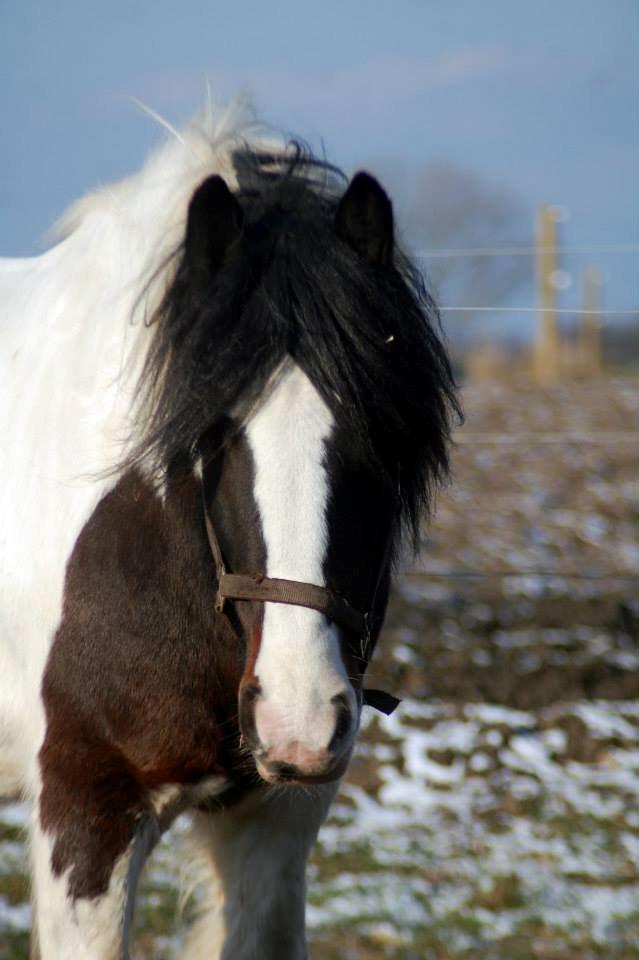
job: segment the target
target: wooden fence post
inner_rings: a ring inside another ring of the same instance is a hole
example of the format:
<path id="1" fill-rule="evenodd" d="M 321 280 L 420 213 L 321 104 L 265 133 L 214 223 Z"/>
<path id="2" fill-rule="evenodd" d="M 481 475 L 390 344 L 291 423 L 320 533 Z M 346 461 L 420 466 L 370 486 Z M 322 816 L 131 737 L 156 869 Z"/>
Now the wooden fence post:
<path id="1" fill-rule="evenodd" d="M 537 218 L 536 244 L 537 252 L 536 256 L 538 303 L 540 308 L 537 333 L 533 354 L 533 371 L 536 381 L 541 385 L 549 385 L 557 382 L 560 377 L 560 345 L 556 314 L 555 289 L 553 283 L 556 266 L 556 215 L 553 207 L 546 205 L 540 208 Z"/>

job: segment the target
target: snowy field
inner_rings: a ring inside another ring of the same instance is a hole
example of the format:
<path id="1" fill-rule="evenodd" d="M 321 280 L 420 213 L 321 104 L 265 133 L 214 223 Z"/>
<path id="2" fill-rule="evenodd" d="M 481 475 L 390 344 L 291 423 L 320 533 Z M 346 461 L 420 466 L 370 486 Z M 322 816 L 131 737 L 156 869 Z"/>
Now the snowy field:
<path id="1" fill-rule="evenodd" d="M 443 496 L 418 563 L 399 581 L 369 683 L 404 696 L 398 712 L 387 720 L 367 710 L 358 751 L 311 864 L 308 919 L 313 960 L 567 960 L 639 960 L 639 445 L 612 435 L 639 430 L 639 382 L 628 379 L 562 387 L 541 395 L 520 387 L 469 388 L 464 392 L 468 420 L 455 453 L 455 485 Z M 180 938 L 198 897 L 179 914 L 176 857 L 184 826 L 179 822 L 151 860 L 138 906 L 138 960 L 173 960 L 180 956 Z M 0 806 L 0 960 L 26 959 L 29 910 L 22 828 L 27 815 L 23 805 Z M 530 433 L 586 433 L 580 440 L 537 443 Z"/>

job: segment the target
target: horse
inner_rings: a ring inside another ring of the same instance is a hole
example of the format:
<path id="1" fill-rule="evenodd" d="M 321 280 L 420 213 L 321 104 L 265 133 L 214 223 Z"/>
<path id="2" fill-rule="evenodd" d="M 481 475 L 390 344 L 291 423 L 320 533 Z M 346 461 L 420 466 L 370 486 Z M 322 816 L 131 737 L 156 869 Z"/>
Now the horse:
<path id="1" fill-rule="evenodd" d="M 349 178 L 301 143 L 281 138 L 234 104 L 209 110 L 159 146 L 139 172 L 79 200 L 61 220 L 56 244 L 38 257 L 0 261 L 0 414 L 4 464 L 0 495 L 0 792 L 31 801 L 30 844 L 34 892 L 33 955 L 45 960 L 108 960 L 128 957 L 135 888 L 146 857 L 177 814 L 190 811 L 193 836 L 217 892 L 187 938 L 184 957 L 301 960 L 305 957 L 305 863 L 352 752 L 364 703 L 389 710 L 392 698 L 364 688 L 364 676 L 384 619 L 393 568 L 402 542 L 410 544 L 447 471 L 450 430 L 459 405 L 435 305 L 414 265 L 396 242 L 392 203 L 376 178 L 363 171 Z"/>

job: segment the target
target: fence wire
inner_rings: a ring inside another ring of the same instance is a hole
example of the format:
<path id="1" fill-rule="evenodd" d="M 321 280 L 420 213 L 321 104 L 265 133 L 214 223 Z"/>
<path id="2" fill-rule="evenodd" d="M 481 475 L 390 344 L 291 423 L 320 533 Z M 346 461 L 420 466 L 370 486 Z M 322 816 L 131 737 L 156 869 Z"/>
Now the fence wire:
<path id="1" fill-rule="evenodd" d="M 474 571 L 452 569 L 443 571 L 409 571 L 402 574 L 402 576 L 420 580 L 439 579 L 480 579 L 535 578 L 553 580 L 565 579 L 587 581 L 616 581 L 634 583 L 639 583 L 639 574 L 596 573 L 584 573 L 576 571 L 553 571 L 533 569 Z"/>
<path id="2" fill-rule="evenodd" d="M 639 432 L 631 431 L 581 431 L 559 432 L 533 432 L 503 433 L 469 432 L 459 431 L 453 435 L 453 443 L 461 445 L 476 445 L 516 446 L 520 444 L 574 444 L 623 443 L 636 444 L 639 453 Z"/>
<path id="3" fill-rule="evenodd" d="M 616 244 L 574 245 L 563 246 L 559 245 L 517 245 L 509 247 L 479 247 L 457 248 L 425 248 L 414 252 L 413 257 L 421 259 L 467 258 L 478 257 L 513 256 L 535 256 L 540 253 L 575 254 L 616 254 L 639 253 L 639 244 L 633 243 L 618 243 Z"/>
<path id="4" fill-rule="evenodd" d="M 630 316 L 639 315 L 639 308 L 592 309 L 583 307 L 571 308 L 560 308 L 550 307 L 546 308 L 535 306 L 469 306 L 465 305 L 455 306 L 448 305 L 439 307 L 439 312 L 469 312 L 514 313 L 547 313 L 563 315 L 583 315 L 604 317 L 609 316 Z"/>

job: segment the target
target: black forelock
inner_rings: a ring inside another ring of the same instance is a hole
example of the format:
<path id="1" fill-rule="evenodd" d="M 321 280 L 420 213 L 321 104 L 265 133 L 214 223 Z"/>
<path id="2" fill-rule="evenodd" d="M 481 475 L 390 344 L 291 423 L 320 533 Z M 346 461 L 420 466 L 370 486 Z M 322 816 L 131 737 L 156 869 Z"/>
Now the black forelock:
<path id="1" fill-rule="evenodd" d="M 350 438 L 350 453 L 380 473 L 399 494 L 398 520 L 415 535 L 422 510 L 429 507 L 434 488 L 448 472 L 447 448 L 453 416 L 460 414 L 447 355 L 440 339 L 438 311 L 415 267 L 397 250 L 389 268 L 372 265 L 336 234 L 334 223 L 344 175 L 297 145 L 283 155 L 241 149 L 234 158 L 239 187 L 236 195 L 244 216 L 241 234 L 221 266 L 196 279 L 181 248 L 174 278 L 154 318 L 155 331 L 140 383 L 147 413 L 133 459 L 150 456 L 162 471 L 176 459 L 195 455 L 203 435 L 214 433 L 223 422 L 227 432 L 240 427 L 288 355 L 303 369 Z"/>

